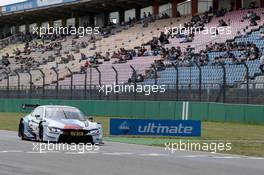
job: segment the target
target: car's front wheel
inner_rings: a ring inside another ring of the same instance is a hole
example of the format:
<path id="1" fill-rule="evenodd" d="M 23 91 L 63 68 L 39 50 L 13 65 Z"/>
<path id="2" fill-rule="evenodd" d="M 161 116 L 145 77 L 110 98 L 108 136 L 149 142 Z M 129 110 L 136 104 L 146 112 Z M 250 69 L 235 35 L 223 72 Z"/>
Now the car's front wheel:
<path id="1" fill-rule="evenodd" d="M 22 119 L 19 124 L 18 136 L 23 140 L 25 140 L 24 127 L 24 123 L 23 125 Z"/>
<path id="2" fill-rule="evenodd" d="M 41 124 L 39 127 L 39 138 L 40 142 L 43 142 L 44 132 L 43 134 L 44 130 L 43 132 L 43 126 Z"/>

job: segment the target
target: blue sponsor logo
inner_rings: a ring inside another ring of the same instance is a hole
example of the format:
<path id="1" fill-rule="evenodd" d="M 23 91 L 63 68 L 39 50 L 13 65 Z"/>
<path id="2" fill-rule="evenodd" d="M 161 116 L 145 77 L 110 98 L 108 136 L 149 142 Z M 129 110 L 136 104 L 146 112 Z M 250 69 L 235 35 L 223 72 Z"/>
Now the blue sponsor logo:
<path id="1" fill-rule="evenodd" d="M 122 122 L 118 128 L 123 134 L 128 134 L 131 129 L 131 128 L 128 122 L 126 121 L 123 122 L 123 124 Z"/>
<path id="2" fill-rule="evenodd" d="M 172 136 L 189 136 L 196 137 L 201 136 L 201 121 L 187 120 L 152 120 L 132 119 L 110 119 L 110 135 L 151 135 Z"/>

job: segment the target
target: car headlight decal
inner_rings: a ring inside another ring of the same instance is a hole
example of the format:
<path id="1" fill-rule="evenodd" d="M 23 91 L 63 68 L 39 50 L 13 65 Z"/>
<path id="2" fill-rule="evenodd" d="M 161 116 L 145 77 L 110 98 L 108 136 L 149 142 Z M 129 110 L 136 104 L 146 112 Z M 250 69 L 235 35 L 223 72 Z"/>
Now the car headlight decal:
<path id="1" fill-rule="evenodd" d="M 89 133 L 93 135 L 99 135 L 100 134 L 100 130 L 98 129 L 92 129 L 94 130 L 90 130 Z"/>
<path id="2" fill-rule="evenodd" d="M 48 128 L 50 132 L 59 133 L 63 130 L 59 129 L 61 128 L 49 127 Z"/>

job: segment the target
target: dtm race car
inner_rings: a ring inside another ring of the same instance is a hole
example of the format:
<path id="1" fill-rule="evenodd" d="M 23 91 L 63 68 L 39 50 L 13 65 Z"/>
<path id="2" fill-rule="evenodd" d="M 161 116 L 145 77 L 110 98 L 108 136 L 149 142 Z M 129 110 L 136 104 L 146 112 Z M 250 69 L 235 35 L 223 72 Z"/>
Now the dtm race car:
<path id="1" fill-rule="evenodd" d="M 48 105 L 44 106 L 39 106 L 35 108 L 32 112 L 24 117 L 20 119 L 18 135 L 21 139 L 38 140 L 42 142 L 65 142 L 70 143 L 83 142 L 87 143 L 98 144 L 102 142 L 103 133 L 102 132 L 102 125 L 98 123 L 89 120 L 85 118 L 81 111 L 74 107 L 66 106 L 60 106 Z"/>

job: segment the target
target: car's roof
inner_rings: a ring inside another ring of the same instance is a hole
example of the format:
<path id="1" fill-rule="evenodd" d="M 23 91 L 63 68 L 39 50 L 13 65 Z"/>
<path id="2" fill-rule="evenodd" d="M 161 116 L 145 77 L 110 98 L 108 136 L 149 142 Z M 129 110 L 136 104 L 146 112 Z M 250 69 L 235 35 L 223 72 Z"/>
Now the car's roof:
<path id="1" fill-rule="evenodd" d="M 76 107 L 70 106 L 56 105 L 42 105 L 38 107 L 50 108 L 48 107 L 57 108 L 73 108 L 78 109 Z"/>

